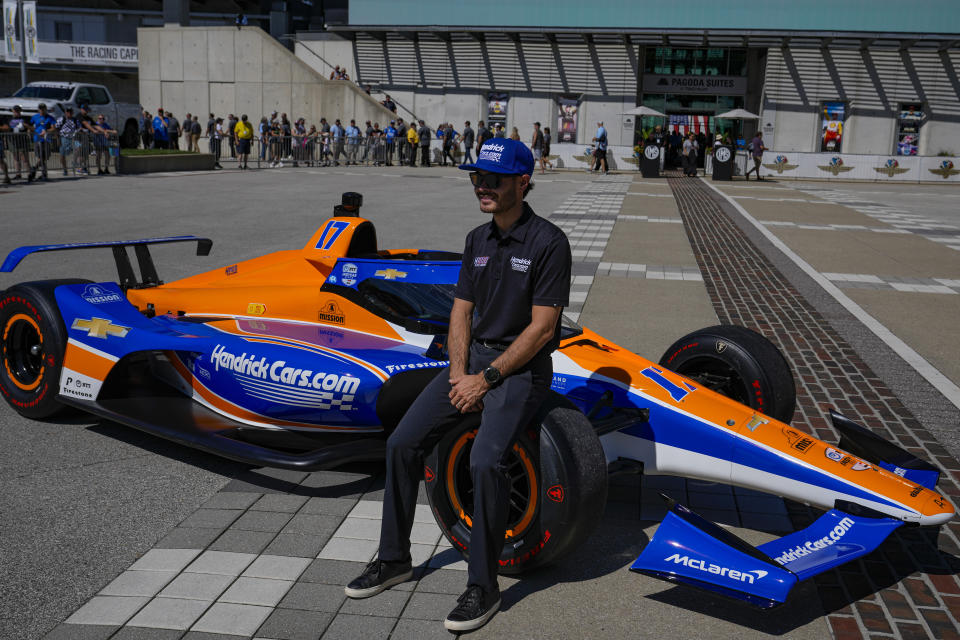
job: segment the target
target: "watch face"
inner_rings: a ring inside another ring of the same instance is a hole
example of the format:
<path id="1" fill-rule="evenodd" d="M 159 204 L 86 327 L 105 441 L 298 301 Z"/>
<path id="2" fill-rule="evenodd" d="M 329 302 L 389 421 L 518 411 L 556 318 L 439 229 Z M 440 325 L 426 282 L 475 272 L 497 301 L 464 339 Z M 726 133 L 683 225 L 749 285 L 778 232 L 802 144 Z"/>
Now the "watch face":
<path id="1" fill-rule="evenodd" d="M 644 148 L 644 153 L 645 157 L 651 160 L 657 159 L 659 157 L 660 151 L 659 147 L 655 145 L 649 145 Z"/>
<path id="2" fill-rule="evenodd" d="M 726 162 L 730 160 L 731 156 L 731 152 L 729 148 L 725 147 L 718 147 L 715 151 L 715 157 L 718 162 Z"/>
<path id="3" fill-rule="evenodd" d="M 493 367 L 487 367 L 484 371 L 484 377 L 486 381 L 490 384 L 494 384 L 500 380 L 500 374 L 499 370 Z"/>

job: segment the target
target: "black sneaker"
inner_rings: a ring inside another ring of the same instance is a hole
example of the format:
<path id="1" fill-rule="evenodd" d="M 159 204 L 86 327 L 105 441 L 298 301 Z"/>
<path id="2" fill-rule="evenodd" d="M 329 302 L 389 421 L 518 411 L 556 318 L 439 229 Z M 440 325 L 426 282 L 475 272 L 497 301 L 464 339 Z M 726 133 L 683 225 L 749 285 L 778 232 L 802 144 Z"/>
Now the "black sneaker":
<path id="1" fill-rule="evenodd" d="M 499 590 L 487 593 L 483 588 L 472 584 L 458 599 L 458 605 L 447 617 L 444 622 L 445 628 L 452 632 L 459 632 L 475 630 L 486 624 L 495 614 L 499 608 L 501 601 Z"/>
<path id="2" fill-rule="evenodd" d="M 409 580 L 413 575 L 411 562 L 400 562 L 396 563 L 384 562 L 376 559 L 366 565 L 362 574 L 347 585 L 344 590 L 348 597 L 356 599 L 372 597 L 395 585 Z"/>
<path id="3" fill-rule="evenodd" d="M 35 169 L 31 169 L 28 174 L 27 178 L 27 182 L 32 182 L 35 180 L 36 176 L 36 171 Z"/>

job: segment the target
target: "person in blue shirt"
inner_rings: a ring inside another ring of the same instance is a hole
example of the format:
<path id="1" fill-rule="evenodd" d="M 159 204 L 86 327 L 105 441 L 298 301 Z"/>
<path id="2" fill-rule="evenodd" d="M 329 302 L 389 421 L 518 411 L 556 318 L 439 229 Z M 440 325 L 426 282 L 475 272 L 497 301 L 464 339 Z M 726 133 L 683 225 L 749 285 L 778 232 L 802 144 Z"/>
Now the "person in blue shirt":
<path id="1" fill-rule="evenodd" d="M 397 130 L 395 126 L 395 121 L 390 121 L 390 124 L 384 129 L 384 137 L 386 145 L 385 152 L 386 150 L 386 166 L 392 166 L 392 162 L 395 146 L 395 139 L 397 135 Z"/>
<path id="2" fill-rule="evenodd" d="M 606 158 L 608 142 L 607 132 L 603 125 L 603 121 L 599 121 L 596 135 L 593 139 L 596 144 L 595 159 L 595 163 L 592 170 L 596 171 L 600 169 L 602 163 L 602 170 L 604 174 L 608 174 L 608 167 Z"/>
<path id="3" fill-rule="evenodd" d="M 346 127 L 345 133 L 347 149 L 346 158 L 347 156 L 347 165 L 357 165 L 357 154 L 361 133 L 359 129 L 355 124 L 355 120 L 351 120 L 350 125 Z"/>
<path id="4" fill-rule="evenodd" d="M 31 166 L 28 176 L 28 182 L 32 182 L 36 176 L 37 170 L 41 168 L 43 181 L 48 179 L 47 166 L 47 160 L 50 150 L 50 143 L 56 131 L 56 120 L 47 113 L 47 106 L 41 102 L 38 106 L 38 113 L 31 117 L 28 127 L 32 130 L 36 160 L 36 164 Z"/>
<path id="5" fill-rule="evenodd" d="M 157 113 L 153 120 L 153 126 L 154 148 L 161 149 L 168 149 L 169 137 L 167 122 L 164 117 L 164 113 L 161 108 Z"/>

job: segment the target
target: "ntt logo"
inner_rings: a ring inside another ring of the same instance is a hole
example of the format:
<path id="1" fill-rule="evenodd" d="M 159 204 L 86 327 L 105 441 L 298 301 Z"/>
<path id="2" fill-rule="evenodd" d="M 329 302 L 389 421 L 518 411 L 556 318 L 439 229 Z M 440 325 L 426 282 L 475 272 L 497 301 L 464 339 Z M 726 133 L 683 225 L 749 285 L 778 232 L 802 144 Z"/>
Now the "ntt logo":
<path id="1" fill-rule="evenodd" d="M 768 571 L 760 570 L 741 571 L 732 569 L 707 562 L 702 559 L 692 559 L 685 555 L 676 553 L 664 559 L 665 562 L 672 562 L 683 565 L 690 568 L 750 584 L 754 584 L 755 580 L 761 579 L 768 575 Z"/>

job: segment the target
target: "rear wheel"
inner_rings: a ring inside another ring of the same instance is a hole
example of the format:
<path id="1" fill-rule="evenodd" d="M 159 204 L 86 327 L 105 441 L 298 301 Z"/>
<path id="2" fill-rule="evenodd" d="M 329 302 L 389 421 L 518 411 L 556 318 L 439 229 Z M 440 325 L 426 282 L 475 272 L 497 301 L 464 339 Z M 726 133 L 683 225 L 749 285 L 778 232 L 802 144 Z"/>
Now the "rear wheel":
<path id="1" fill-rule="evenodd" d="M 695 331 L 678 340 L 669 347 L 659 361 L 662 366 L 690 378 L 708 388 L 783 422 L 789 423 L 795 411 L 795 384 L 788 362 L 776 346 L 757 332 L 736 325 L 719 325 Z"/>
<path id="2" fill-rule="evenodd" d="M 551 394 L 535 421 L 522 434 L 511 450 L 507 463 L 510 487 L 508 524 L 500 564 L 500 573 L 515 574 L 548 564 L 574 549 L 589 535 L 599 521 L 606 503 L 607 485 L 606 460 L 600 443 L 589 422 L 583 414 L 558 394 Z M 479 415 L 473 415 L 466 418 L 437 444 L 426 463 L 425 478 L 428 497 L 434 514 L 446 537 L 465 557 L 469 557 L 473 509 L 473 483 L 469 469 L 470 453 L 479 423 Z"/>
<path id="3" fill-rule="evenodd" d="M 52 417 L 66 407 L 56 399 L 66 343 L 66 330 L 53 293 L 57 286 L 90 282 L 85 280 L 51 280 L 14 285 L 0 295 L 0 392 L 11 407 L 24 417 L 35 419 Z"/>

